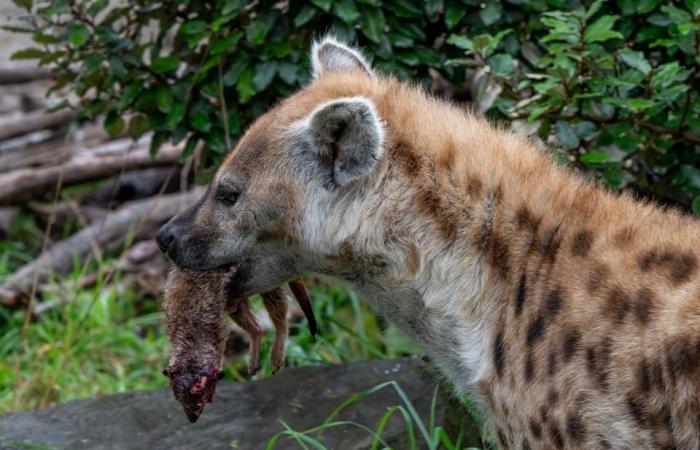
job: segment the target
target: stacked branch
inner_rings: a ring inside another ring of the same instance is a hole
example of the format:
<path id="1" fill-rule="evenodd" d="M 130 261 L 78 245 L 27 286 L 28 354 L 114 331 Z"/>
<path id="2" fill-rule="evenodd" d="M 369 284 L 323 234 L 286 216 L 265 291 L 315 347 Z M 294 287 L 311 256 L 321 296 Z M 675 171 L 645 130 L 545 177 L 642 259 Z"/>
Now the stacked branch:
<path id="1" fill-rule="evenodd" d="M 131 202 L 110 213 L 105 217 L 68 238 L 53 245 L 31 262 L 22 267 L 7 278 L 0 287 L 0 299 L 5 306 L 15 306 L 26 298 L 41 284 L 46 282 L 53 274 L 64 274 L 73 270 L 75 260 L 84 265 L 86 258 L 92 257 L 100 261 L 105 253 L 112 253 L 138 240 L 152 239 L 159 227 L 173 216 L 193 203 L 203 194 L 204 190 L 198 187 L 184 193 L 169 194 Z"/>

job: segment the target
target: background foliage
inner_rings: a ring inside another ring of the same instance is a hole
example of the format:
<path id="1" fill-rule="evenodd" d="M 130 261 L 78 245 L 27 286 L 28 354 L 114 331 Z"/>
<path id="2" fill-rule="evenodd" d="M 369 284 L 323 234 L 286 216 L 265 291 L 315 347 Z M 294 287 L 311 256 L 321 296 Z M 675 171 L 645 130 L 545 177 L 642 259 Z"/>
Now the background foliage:
<path id="1" fill-rule="evenodd" d="M 135 137 L 154 129 L 153 152 L 167 139 L 175 143 L 187 139 L 184 157 L 202 140 L 214 165 L 251 121 L 271 104 L 308 81 L 307 53 L 311 39 L 330 31 L 341 38 L 361 45 L 380 70 L 430 86 L 439 86 L 457 100 L 469 99 L 495 120 L 527 120 L 525 128 L 551 144 L 562 160 L 594 172 L 615 188 L 628 186 L 666 201 L 700 209 L 700 173 L 697 154 L 700 120 L 699 77 L 700 0 L 669 1 L 649 0 L 580 1 L 576 0 L 431 0 L 313 0 L 309 2 L 222 0 L 212 2 L 182 0 L 171 2 L 135 1 L 124 7 L 110 8 L 107 0 L 79 1 L 55 0 L 32 6 L 32 1 L 15 0 L 29 12 L 13 29 L 30 33 L 38 46 L 16 53 L 15 58 L 36 58 L 60 75 L 54 88 L 76 94 L 80 101 L 74 105 L 84 118 L 101 116 L 110 133 L 126 132 Z"/>

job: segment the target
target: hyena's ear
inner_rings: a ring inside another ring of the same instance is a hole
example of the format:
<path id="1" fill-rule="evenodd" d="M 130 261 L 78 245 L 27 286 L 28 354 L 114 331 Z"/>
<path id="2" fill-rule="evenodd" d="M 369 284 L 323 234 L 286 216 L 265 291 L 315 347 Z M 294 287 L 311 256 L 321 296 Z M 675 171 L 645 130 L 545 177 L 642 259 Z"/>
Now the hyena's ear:
<path id="1" fill-rule="evenodd" d="M 384 128 L 371 101 L 362 97 L 338 98 L 320 106 L 311 113 L 307 130 L 311 143 L 316 151 L 323 166 L 332 170 L 333 185 L 345 186 L 355 179 L 364 175 L 371 171 L 382 154 L 384 141 Z"/>
<path id="2" fill-rule="evenodd" d="M 318 78 L 324 74 L 335 72 L 352 72 L 359 71 L 372 76 L 373 73 L 370 65 L 361 54 L 359 50 L 353 48 L 331 37 L 326 37 L 321 40 L 314 42 L 311 55 L 313 77 Z"/>

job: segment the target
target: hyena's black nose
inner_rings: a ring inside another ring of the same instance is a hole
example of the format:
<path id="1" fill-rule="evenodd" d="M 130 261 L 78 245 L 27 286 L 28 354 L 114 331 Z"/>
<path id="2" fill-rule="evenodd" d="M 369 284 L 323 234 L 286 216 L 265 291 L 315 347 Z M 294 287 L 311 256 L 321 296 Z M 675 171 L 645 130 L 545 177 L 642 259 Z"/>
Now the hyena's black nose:
<path id="1" fill-rule="evenodd" d="M 171 246 L 175 238 L 172 228 L 168 222 L 159 229 L 159 230 L 156 236 L 156 241 L 158 246 L 163 253 L 167 253 Z"/>

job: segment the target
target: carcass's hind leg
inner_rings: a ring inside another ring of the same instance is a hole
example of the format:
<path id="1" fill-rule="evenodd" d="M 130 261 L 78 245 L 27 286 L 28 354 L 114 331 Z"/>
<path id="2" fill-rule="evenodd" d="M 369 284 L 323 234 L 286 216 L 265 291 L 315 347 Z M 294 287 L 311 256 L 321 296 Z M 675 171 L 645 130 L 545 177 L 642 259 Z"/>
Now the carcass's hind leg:
<path id="1" fill-rule="evenodd" d="M 247 333 L 250 341 L 249 346 L 249 351 L 248 370 L 249 376 L 253 376 L 257 372 L 260 367 L 260 347 L 263 335 L 263 330 L 258 322 L 248 298 L 242 298 L 244 299 L 234 300 L 229 308 L 229 317 Z"/>
<path id="2" fill-rule="evenodd" d="M 266 293 L 262 294 L 263 303 L 269 315 L 275 329 L 275 335 L 271 355 L 272 370 L 274 374 L 284 365 L 285 353 L 285 345 L 288 332 L 287 315 L 287 298 L 283 289 L 279 288 Z"/>

